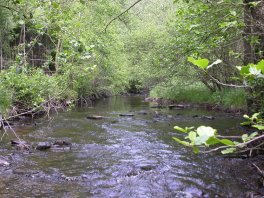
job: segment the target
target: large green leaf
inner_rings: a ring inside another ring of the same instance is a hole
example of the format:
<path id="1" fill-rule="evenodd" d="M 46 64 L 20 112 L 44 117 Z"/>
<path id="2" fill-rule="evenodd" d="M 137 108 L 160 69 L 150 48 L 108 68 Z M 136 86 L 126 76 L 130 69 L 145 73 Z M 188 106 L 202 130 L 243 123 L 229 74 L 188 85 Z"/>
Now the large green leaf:
<path id="1" fill-rule="evenodd" d="M 243 76 L 249 75 L 250 71 L 249 73 L 250 66 L 244 66 L 242 67 L 241 67 L 240 71 L 240 75 Z"/>
<path id="2" fill-rule="evenodd" d="M 215 135 L 216 130 L 211 127 L 203 126 L 201 126 L 197 128 L 197 134 L 200 136 L 204 136 L 211 137 Z"/>
<path id="3" fill-rule="evenodd" d="M 233 146 L 234 144 L 231 140 L 227 139 L 221 139 L 220 142 L 225 145 L 229 146 Z"/>
<path id="4" fill-rule="evenodd" d="M 259 71 L 260 69 L 261 71 L 264 75 L 264 60 L 261 60 L 256 66 L 256 67 Z"/>
<path id="5" fill-rule="evenodd" d="M 206 142 L 206 144 L 210 145 L 214 145 L 220 143 L 220 140 L 218 138 L 214 137 L 210 137 Z"/>
<path id="6" fill-rule="evenodd" d="M 197 128 L 197 134 L 200 136 L 196 137 L 195 141 L 195 145 L 201 145 L 203 144 L 208 145 L 207 142 L 209 138 L 214 136 L 215 134 L 215 130 L 211 127 L 201 126 Z"/>
<path id="7" fill-rule="evenodd" d="M 192 142 L 194 142 L 196 138 L 196 136 L 197 136 L 195 132 L 191 131 L 193 132 L 189 132 L 189 135 L 186 137 Z"/>
<path id="8" fill-rule="evenodd" d="M 264 126 L 262 125 L 252 125 L 252 127 L 257 128 L 259 130 L 264 130 Z"/>
<path id="9" fill-rule="evenodd" d="M 208 66 L 209 62 L 209 60 L 207 59 L 199 59 L 201 58 L 197 59 L 197 60 L 192 57 L 188 57 L 188 61 L 192 63 L 202 69 L 204 69 Z"/>

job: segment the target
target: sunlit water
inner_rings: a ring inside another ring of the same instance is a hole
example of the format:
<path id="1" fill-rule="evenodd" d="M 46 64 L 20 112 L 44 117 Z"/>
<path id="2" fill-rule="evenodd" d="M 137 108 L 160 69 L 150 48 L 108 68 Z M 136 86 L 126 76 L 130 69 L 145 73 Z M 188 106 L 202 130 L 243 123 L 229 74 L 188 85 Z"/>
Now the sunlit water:
<path id="1" fill-rule="evenodd" d="M 0 173 L 0 197 L 122 197 L 126 198 L 137 197 L 143 198 L 152 197 L 244 197 L 247 192 L 251 190 L 246 184 L 250 180 L 251 170 L 243 168 L 243 161 L 223 158 L 219 155 L 193 154 L 191 150 L 183 147 L 171 139 L 175 136 L 179 137 L 183 136 L 172 128 L 176 125 L 188 126 L 211 125 L 226 134 L 235 133 L 241 120 L 225 113 L 208 111 L 195 109 L 175 110 L 164 109 L 160 110 L 150 108 L 150 104 L 142 101 L 143 97 L 114 97 L 97 102 L 93 107 L 60 113 L 53 116 L 52 122 L 45 119 L 38 119 L 36 126 L 28 126 L 16 128 L 17 133 L 25 140 L 32 143 L 45 141 L 50 142 L 57 140 L 68 140 L 73 144 L 71 150 L 59 150 L 40 151 L 34 150 L 30 153 L 18 151 L 11 147 L 9 141 L 13 136 L 5 137 L 1 147 L 1 152 L 11 163 L 11 167 L 1 168 Z M 100 115 L 106 118 L 102 120 L 87 120 L 86 115 Z M 119 113 L 131 113 L 135 113 L 135 117 L 120 117 Z M 200 119 L 204 115 L 216 116 L 214 120 Z M 147 115 L 137 114 L 142 110 L 147 111 Z"/>

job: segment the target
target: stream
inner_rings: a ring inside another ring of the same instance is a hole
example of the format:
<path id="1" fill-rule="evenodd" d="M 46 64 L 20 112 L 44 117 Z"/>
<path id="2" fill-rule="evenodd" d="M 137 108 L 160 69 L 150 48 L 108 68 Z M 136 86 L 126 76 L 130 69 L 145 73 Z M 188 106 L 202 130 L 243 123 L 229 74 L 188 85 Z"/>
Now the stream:
<path id="1" fill-rule="evenodd" d="M 104 197 L 141 198 L 160 197 L 244 197 L 250 192 L 255 190 L 252 184 L 256 178 L 251 174 L 254 170 L 247 167 L 244 159 L 225 158 L 217 154 L 193 154 L 191 149 L 183 147 L 173 140 L 173 136 L 182 137 L 182 134 L 173 129 L 174 125 L 185 126 L 197 126 L 202 125 L 215 127 L 222 134 L 235 134 L 240 128 L 241 117 L 226 113 L 210 111 L 203 109 L 154 109 L 149 102 L 144 102 L 143 97 L 137 96 L 118 96 L 98 101 L 92 107 L 77 109 L 53 115 L 50 119 L 42 118 L 35 121 L 35 125 L 27 125 L 14 128 L 18 135 L 27 142 L 52 142 L 58 140 L 64 140 L 72 143 L 71 149 L 63 149 L 42 151 L 34 150 L 30 152 L 17 151 L 10 144 L 10 139 L 14 139 L 13 135 L 5 136 L 1 144 L 1 155 L 11 163 L 10 167 L 0 167 L 0 197 Z M 100 120 L 90 120 L 85 117 L 89 115 L 99 115 L 105 118 Z M 120 113 L 133 113 L 134 117 L 120 117 Z M 215 120 L 205 119 L 201 116 L 214 116 Z"/>

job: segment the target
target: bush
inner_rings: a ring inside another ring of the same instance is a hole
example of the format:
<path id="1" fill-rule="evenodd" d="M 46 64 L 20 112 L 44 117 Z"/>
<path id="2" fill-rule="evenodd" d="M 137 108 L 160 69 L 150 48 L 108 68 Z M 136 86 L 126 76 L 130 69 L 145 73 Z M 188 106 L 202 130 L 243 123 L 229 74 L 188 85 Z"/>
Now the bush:
<path id="1" fill-rule="evenodd" d="M 38 106 L 44 102 L 50 100 L 56 101 L 63 100 L 64 95 L 60 92 L 65 89 L 65 85 L 59 83 L 59 79 L 55 76 L 51 76 L 47 75 L 40 69 L 19 71 L 14 68 L 9 69 L 11 70 L 7 70 L 1 73 L 1 78 L 0 82 L 1 86 L 1 100 L 7 101 L 3 103 L 5 107 L 13 105 L 18 106 L 22 109 L 30 109 Z"/>

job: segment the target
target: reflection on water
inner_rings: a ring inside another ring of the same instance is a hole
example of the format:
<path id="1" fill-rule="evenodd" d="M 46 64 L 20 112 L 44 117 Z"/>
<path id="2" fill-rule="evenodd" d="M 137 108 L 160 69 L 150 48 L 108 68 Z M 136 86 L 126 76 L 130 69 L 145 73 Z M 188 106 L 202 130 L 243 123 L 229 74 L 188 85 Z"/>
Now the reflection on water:
<path id="1" fill-rule="evenodd" d="M 24 140 L 32 142 L 54 141 L 60 139 L 69 140 L 73 145 L 71 150 L 49 151 L 45 152 L 37 151 L 28 154 L 14 151 L 8 143 L 9 136 L 3 143 L 2 153 L 10 158 L 12 162 L 12 168 L 1 168 L 0 191 L 1 197 L 121 197 L 242 197 L 249 190 L 246 186 L 242 186 L 233 169 L 242 169 L 245 178 L 250 178 L 250 170 L 243 170 L 243 162 L 237 162 L 211 155 L 195 155 L 188 149 L 184 148 L 172 140 L 172 136 L 181 136 L 173 129 L 173 125 L 188 126 L 210 125 L 225 133 L 234 133 L 241 120 L 225 113 L 204 111 L 196 109 L 175 110 L 161 109 L 151 109 L 149 103 L 143 102 L 141 97 L 114 97 L 102 100 L 96 103 L 93 108 L 80 109 L 61 113 L 50 123 L 44 119 L 38 120 L 37 126 L 29 127 L 23 127 L 17 130 Z M 87 120 L 86 115 L 100 115 L 106 118 L 101 120 Z M 120 117 L 119 113 L 134 113 L 135 117 Z M 200 118 L 204 115 L 214 116 L 216 120 L 205 120 Z M 146 115 L 138 114 L 142 110 L 146 111 Z M 239 179 L 243 180 L 240 174 Z"/>

